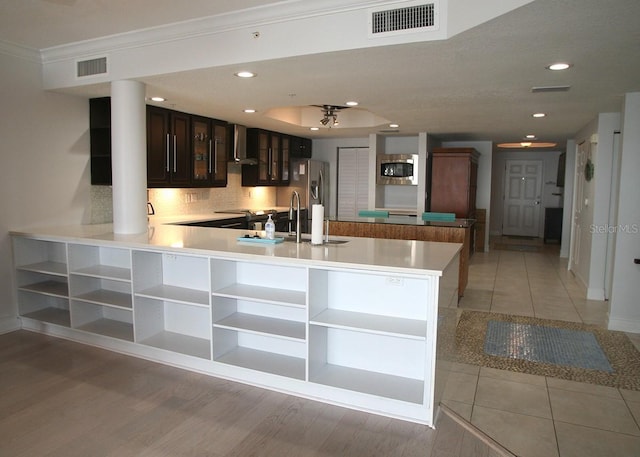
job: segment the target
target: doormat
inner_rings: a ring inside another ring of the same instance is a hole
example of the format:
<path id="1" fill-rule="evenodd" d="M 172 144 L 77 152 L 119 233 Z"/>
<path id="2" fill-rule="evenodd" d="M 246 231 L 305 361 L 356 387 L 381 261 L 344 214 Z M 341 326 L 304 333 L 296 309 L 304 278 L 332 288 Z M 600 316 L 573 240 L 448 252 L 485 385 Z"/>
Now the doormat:
<path id="1" fill-rule="evenodd" d="M 507 238 L 511 239 L 528 240 L 534 240 L 538 238 L 531 236 L 527 236 L 509 235 L 503 235 Z"/>
<path id="2" fill-rule="evenodd" d="M 568 366 L 572 366 L 609 372 L 613 370 L 606 356 L 597 341 L 593 333 L 586 331 L 527 324 L 489 320 L 484 345 L 484 353 L 491 355 Z"/>
<path id="3" fill-rule="evenodd" d="M 530 245 L 517 244 L 499 243 L 494 243 L 493 248 L 496 250 L 520 251 L 523 252 L 541 252 L 540 246 Z"/>
<path id="4" fill-rule="evenodd" d="M 454 361 L 504 370 L 640 391 L 640 353 L 624 332 L 610 331 L 597 326 L 571 322 L 466 310 L 461 313 L 456 329 L 454 347 L 448 351 L 448 357 Z M 589 334 L 584 341 L 591 340 L 588 347 L 581 348 L 577 338 L 585 338 L 585 334 Z M 597 348 L 602 352 L 602 357 L 585 350 Z M 517 341 L 508 341 L 510 337 Z M 564 343 L 561 338 L 568 338 Z"/>

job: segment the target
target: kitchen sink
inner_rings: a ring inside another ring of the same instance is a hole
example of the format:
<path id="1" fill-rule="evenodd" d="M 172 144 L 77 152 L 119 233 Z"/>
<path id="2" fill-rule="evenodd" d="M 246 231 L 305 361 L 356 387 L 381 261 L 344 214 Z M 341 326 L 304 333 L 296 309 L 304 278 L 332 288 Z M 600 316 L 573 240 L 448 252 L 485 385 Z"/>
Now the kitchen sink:
<path id="1" fill-rule="evenodd" d="M 348 242 L 348 240 L 334 240 L 330 239 L 327 241 L 323 241 L 322 245 L 337 245 L 344 244 Z M 284 241 L 291 242 L 296 242 L 296 236 L 294 235 L 288 235 L 284 237 Z M 311 242 L 310 238 L 306 237 L 303 236 L 301 240 L 302 243 L 309 243 Z"/>

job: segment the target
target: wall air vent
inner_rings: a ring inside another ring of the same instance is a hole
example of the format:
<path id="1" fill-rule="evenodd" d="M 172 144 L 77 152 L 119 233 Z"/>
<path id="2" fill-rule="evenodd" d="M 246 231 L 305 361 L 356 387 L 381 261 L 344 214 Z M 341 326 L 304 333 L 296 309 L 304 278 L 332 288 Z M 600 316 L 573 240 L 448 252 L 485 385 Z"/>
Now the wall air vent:
<path id="1" fill-rule="evenodd" d="M 84 77 L 102 74 L 107 74 L 107 58 L 105 57 L 98 58 L 87 60 L 77 62 L 77 77 Z"/>
<path id="2" fill-rule="evenodd" d="M 370 23 L 370 28 L 369 32 L 370 36 L 387 36 L 393 34 L 397 34 L 430 30 L 438 30 L 438 19 L 437 2 L 419 2 L 413 1 L 403 3 L 407 6 L 390 9 L 381 9 L 371 10 Z"/>
<path id="3" fill-rule="evenodd" d="M 569 91 L 570 87 L 571 86 L 538 86 L 536 87 L 532 87 L 531 91 L 532 93 L 553 92 L 565 92 Z"/>

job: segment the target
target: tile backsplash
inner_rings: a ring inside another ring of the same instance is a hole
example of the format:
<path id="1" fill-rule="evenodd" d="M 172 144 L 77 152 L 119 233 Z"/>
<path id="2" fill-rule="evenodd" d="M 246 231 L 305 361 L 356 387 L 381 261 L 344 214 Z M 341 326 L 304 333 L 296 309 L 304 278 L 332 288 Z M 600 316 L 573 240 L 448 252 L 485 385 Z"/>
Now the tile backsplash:
<path id="1" fill-rule="evenodd" d="M 219 188 L 152 189 L 148 190 L 148 197 L 154 208 L 156 216 L 167 216 L 208 213 L 219 210 L 239 208 L 264 208 L 276 206 L 276 189 L 272 187 L 241 187 L 241 166 L 236 164 L 229 164 L 227 187 Z M 112 222 L 113 218 L 111 186 L 91 186 L 91 223 L 95 224 Z"/>

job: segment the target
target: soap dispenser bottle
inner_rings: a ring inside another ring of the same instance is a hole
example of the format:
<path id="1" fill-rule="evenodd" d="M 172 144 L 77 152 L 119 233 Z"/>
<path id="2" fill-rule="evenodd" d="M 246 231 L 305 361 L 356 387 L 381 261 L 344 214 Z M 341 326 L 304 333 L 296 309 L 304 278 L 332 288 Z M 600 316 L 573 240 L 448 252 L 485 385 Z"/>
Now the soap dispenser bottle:
<path id="1" fill-rule="evenodd" d="M 271 240 L 275 238 L 275 224 L 272 218 L 271 214 L 268 214 L 268 219 L 265 224 L 265 228 L 266 238 Z"/>

